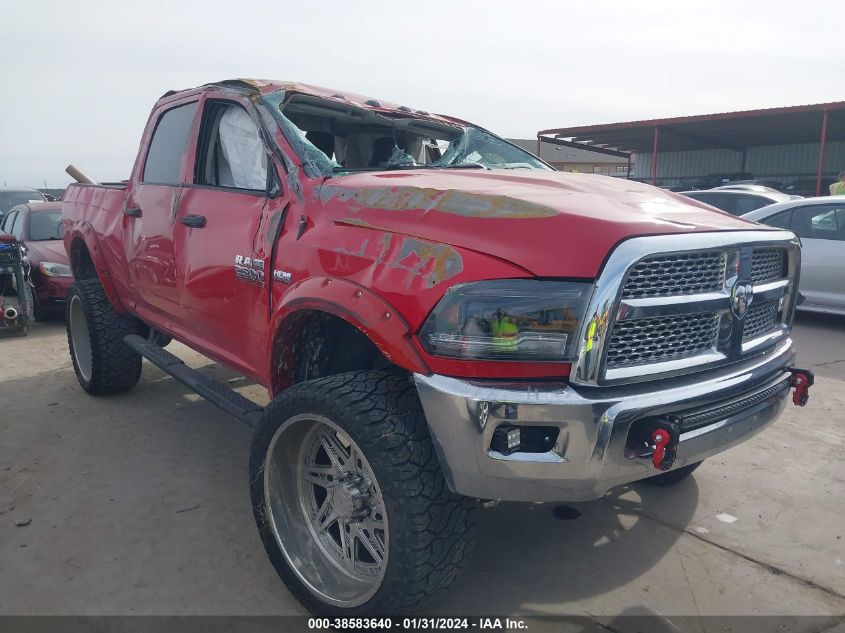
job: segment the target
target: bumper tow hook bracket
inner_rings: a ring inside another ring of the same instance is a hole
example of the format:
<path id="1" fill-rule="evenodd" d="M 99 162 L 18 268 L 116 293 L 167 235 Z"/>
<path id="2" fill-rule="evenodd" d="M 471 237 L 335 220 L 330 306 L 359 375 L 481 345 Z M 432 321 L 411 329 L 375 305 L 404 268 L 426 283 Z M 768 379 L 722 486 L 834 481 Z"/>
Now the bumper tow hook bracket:
<path id="1" fill-rule="evenodd" d="M 810 370 L 794 368 L 787 369 L 792 375 L 792 379 L 791 384 L 794 389 L 793 396 L 793 405 L 802 407 L 806 405 L 809 399 L 809 389 L 814 383 L 814 373 Z"/>
<path id="2" fill-rule="evenodd" d="M 679 434 L 675 428 L 661 426 L 652 430 L 651 440 L 654 446 L 654 451 L 652 455 L 652 462 L 655 469 L 662 471 L 668 471 L 674 463 L 676 458 Z"/>

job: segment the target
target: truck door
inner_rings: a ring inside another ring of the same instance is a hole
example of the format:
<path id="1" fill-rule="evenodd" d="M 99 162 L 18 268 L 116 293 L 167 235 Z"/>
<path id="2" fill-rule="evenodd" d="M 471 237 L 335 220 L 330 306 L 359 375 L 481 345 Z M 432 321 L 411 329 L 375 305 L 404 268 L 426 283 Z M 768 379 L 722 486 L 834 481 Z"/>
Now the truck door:
<path id="1" fill-rule="evenodd" d="M 248 373 L 267 357 L 251 359 L 245 353 L 264 354 L 262 346 L 269 318 L 270 245 L 267 236 L 267 217 L 285 203 L 285 196 L 269 196 L 270 183 L 278 181 L 272 159 L 261 135 L 257 116 L 250 101 L 207 94 L 203 100 L 192 183 L 185 183 L 180 199 L 175 234 L 178 267 L 181 277 L 180 299 L 190 328 L 186 334 L 199 349 Z"/>
<path id="2" fill-rule="evenodd" d="M 148 148 L 146 154 L 140 158 L 123 213 L 124 243 L 130 285 L 137 303 L 137 311 L 142 318 L 149 313 L 163 315 L 167 322 L 183 320 L 178 291 L 178 278 L 173 244 L 174 224 L 183 178 L 186 150 L 199 103 L 196 97 L 194 101 L 170 105 L 153 115 L 147 129 L 153 131 L 141 146 Z"/>

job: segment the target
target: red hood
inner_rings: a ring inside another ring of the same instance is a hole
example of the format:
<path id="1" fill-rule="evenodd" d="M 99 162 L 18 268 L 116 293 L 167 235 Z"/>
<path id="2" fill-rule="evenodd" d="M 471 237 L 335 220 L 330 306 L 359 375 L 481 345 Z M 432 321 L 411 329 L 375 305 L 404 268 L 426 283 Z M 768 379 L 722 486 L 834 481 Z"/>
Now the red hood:
<path id="1" fill-rule="evenodd" d="M 757 229 L 761 227 L 679 195 L 633 181 L 605 176 L 552 172 L 457 170 L 374 171 L 329 179 L 316 191 L 334 221 L 393 232 L 489 254 L 517 265 L 538 276 L 591 278 L 597 275 L 608 252 L 619 242 L 633 236 L 713 231 Z"/>
<path id="2" fill-rule="evenodd" d="M 27 241 L 26 246 L 28 250 L 28 258 L 35 266 L 42 262 L 48 262 L 62 264 L 68 264 L 68 259 L 63 241 L 59 240 L 51 240 L 47 241 Z"/>

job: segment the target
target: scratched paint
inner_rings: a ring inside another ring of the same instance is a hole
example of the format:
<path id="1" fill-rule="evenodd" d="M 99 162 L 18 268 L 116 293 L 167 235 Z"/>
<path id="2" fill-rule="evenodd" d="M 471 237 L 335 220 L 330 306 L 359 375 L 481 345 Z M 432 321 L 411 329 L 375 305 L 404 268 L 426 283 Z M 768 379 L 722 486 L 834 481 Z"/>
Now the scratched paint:
<path id="1" fill-rule="evenodd" d="M 369 241 L 367 238 L 362 243 L 360 247 L 357 251 L 353 251 L 342 247 L 337 247 L 333 249 L 336 252 L 348 255 L 351 255 L 359 257 L 364 257 Z"/>
<path id="2" fill-rule="evenodd" d="M 426 211 L 435 211 L 468 217 L 491 219 L 503 218 L 516 219 L 543 218 L 556 216 L 558 212 L 553 208 L 533 202 L 517 199 L 508 196 L 471 193 L 457 190 L 439 190 L 431 188 L 403 187 L 383 187 L 347 190 L 338 187 L 324 186 L 318 194 L 325 203 L 334 198 L 348 202 L 354 201 L 363 207 L 393 211 L 419 210 Z"/>
<path id="3" fill-rule="evenodd" d="M 421 278 L 428 289 L 459 274 L 463 269 L 463 260 L 459 253 L 452 247 L 444 244 L 437 244 L 410 238 L 403 238 L 399 251 L 391 260 L 388 265 L 392 267 L 407 270 L 409 274 L 407 287 L 411 287 L 415 279 Z"/>
<path id="4" fill-rule="evenodd" d="M 346 225 L 372 229 L 378 229 L 375 225 L 358 218 L 344 218 L 336 221 L 337 223 Z"/>
<path id="5" fill-rule="evenodd" d="M 376 263 L 383 263 L 385 260 L 390 248 L 392 242 L 393 234 L 385 232 L 380 239 L 380 250 L 378 255 L 375 260 Z"/>
<path id="6" fill-rule="evenodd" d="M 383 230 L 378 242 L 378 252 L 372 257 L 375 264 L 387 263 L 389 267 L 407 270 L 410 274 L 407 286 L 410 287 L 415 279 L 422 278 L 426 286 L 430 288 L 459 274 L 463 269 L 463 260 L 459 252 L 449 245 L 430 242 L 403 236 L 398 252 L 387 260 L 393 243 L 394 234 Z M 370 242 L 369 238 L 363 241 L 358 249 L 354 251 L 343 247 L 333 247 L 333 252 L 365 258 Z M 341 224 L 377 230 L 381 230 L 365 221 L 352 218 L 346 218 L 336 221 Z"/>

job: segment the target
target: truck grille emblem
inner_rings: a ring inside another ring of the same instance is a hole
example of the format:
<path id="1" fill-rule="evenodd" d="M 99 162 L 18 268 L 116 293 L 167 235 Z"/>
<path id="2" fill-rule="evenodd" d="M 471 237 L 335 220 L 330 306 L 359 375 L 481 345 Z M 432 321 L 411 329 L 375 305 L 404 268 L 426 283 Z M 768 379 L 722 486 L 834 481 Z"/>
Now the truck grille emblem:
<path id="1" fill-rule="evenodd" d="M 747 311 L 753 300 L 753 287 L 751 283 L 746 281 L 737 281 L 733 286 L 731 293 L 731 305 L 733 313 L 739 318 L 743 317 Z"/>

